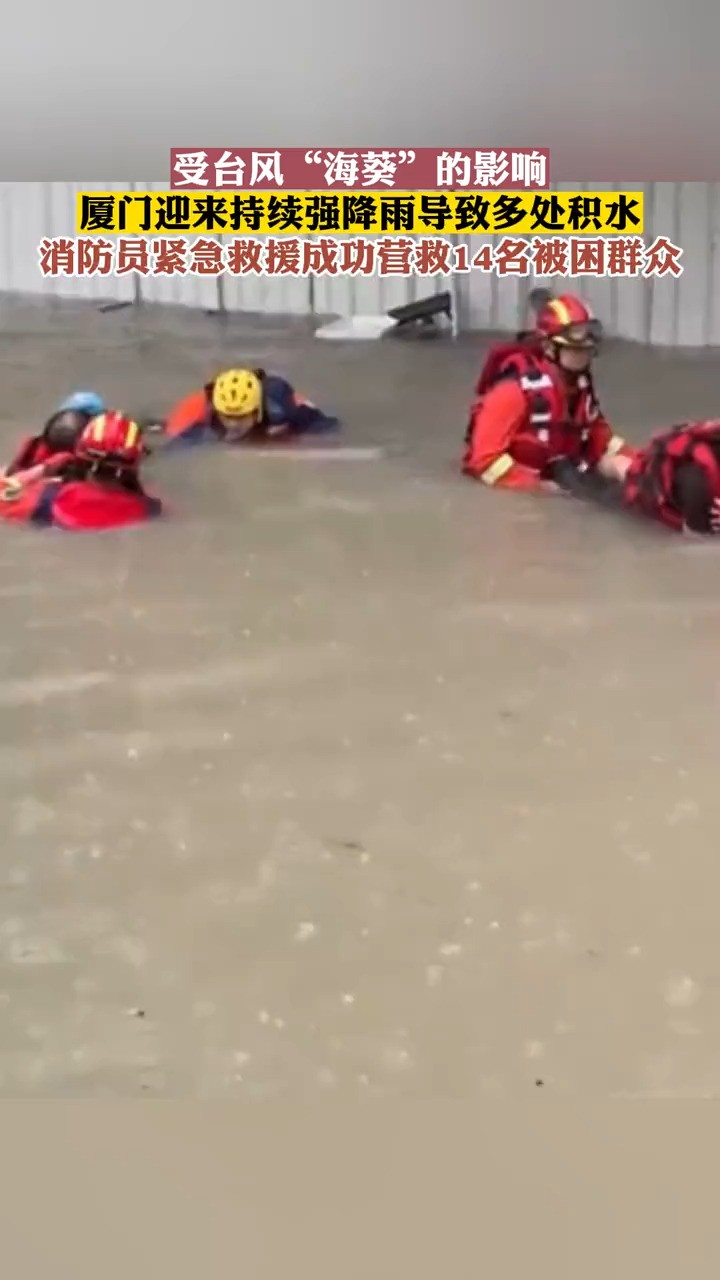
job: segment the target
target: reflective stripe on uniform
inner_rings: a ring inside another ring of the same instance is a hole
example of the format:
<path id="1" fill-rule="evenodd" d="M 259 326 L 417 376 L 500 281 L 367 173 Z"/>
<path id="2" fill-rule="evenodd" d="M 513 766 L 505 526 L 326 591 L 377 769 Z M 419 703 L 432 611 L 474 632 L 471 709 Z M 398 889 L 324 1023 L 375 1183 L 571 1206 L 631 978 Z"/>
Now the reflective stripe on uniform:
<path id="1" fill-rule="evenodd" d="M 506 453 L 499 456 L 485 471 L 481 473 L 480 478 L 485 485 L 492 486 L 505 476 L 513 467 L 514 463 L 512 457 Z"/>
<path id="2" fill-rule="evenodd" d="M 564 327 L 568 327 L 571 323 L 571 314 L 565 303 L 560 298 L 553 298 L 548 304 L 548 309 L 552 310 Z"/>
<path id="3" fill-rule="evenodd" d="M 523 374 L 520 379 L 520 384 L 523 390 L 532 391 L 537 391 L 545 388 L 552 389 L 554 385 L 552 378 L 547 374 L 539 373 Z"/>
<path id="4" fill-rule="evenodd" d="M 611 438 L 606 451 L 607 456 L 612 457 L 618 454 L 625 447 L 625 441 L 620 437 L 614 434 Z"/>

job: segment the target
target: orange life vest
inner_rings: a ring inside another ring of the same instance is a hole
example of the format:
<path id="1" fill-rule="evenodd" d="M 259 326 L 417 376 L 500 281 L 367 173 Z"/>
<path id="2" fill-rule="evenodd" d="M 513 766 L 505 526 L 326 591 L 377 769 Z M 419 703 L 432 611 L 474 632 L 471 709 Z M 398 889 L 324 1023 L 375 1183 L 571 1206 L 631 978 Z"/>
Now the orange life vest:
<path id="1" fill-rule="evenodd" d="M 476 387 L 475 412 L 487 392 L 501 380 L 511 378 L 517 382 L 525 397 L 527 408 L 527 424 L 513 439 L 511 452 L 515 461 L 541 472 L 552 458 L 564 456 L 581 465 L 589 451 L 593 425 L 601 414 L 590 374 L 585 372 L 577 380 L 575 388 L 569 392 L 556 365 L 545 357 L 529 342 L 517 341 L 501 344 L 491 349 Z M 466 433 L 466 444 L 470 442 L 472 423 Z"/>

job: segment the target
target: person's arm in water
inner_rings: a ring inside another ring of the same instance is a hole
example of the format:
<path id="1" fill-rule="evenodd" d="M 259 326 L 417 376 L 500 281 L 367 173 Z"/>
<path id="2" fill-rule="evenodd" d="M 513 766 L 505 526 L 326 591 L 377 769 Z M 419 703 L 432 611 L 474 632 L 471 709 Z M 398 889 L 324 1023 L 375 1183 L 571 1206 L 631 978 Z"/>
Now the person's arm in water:
<path id="1" fill-rule="evenodd" d="M 469 441 L 462 468 L 466 474 L 491 487 L 529 492 L 555 491 L 558 487 L 551 481 L 545 480 L 535 471 L 516 462 L 509 451 L 515 436 L 524 423 L 527 412 L 525 396 L 516 381 L 508 379 L 498 383 L 487 392 L 480 403 L 472 408 Z"/>
<path id="2" fill-rule="evenodd" d="M 552 460 L 543 474 L 547 478 L 553 480 L 563 492 L 581 500 L 612 509 L 620 509 L 624 504 L 622 478 L 624 469 L 630 467 L 630 458 L 616 459 L 616 473 L 611 477 L 596 468 L 584 469 L 571 459 L 566 457 L 559 457 Z"/>
<path id="3" fill-rule="evenodd" d="M 592 424 L 590 444 L 590 464 L 596 468 L 600 475 L 610 480 L 622 479 L 636 452 L 620 435 L 616 434 L 604 415 L 601 412 Z"/>
<path id="4" fill-rule="evenodd" d="M 321 434 L 329 434 L 339 430 L 340 424 L 338 419 L 327 415 L 313 403 L 296 391 L 288 380 L 278 375 L 270 373 L 264 375 L 263 381 L 265 429 L 269 437 L 281 437 L 286 435 Z"/>
<path id="5" fill-rule="evenodd" d="M 14 472 L 10 478 L 15 484 L 24 486 L 43 478 L 50 479 L 62 474 L 63 470 L 73 458 L 73 454 L 69 452 L 58 452 L 44 462 L 40 463 L 21 471 Z"/>
<path id="6" fill-rule="evenodd" d="M 207 390 L 203 388 L 191 393 L 173 407 L 164 422 L 163 438 L 166 443 L 174 441 L 192 442 L 194 438 L 201 434 L 207 429 L 209 418 Z"/>
<path id="7" fill-rule="evenodd" d="M 26 470 L 33 465 L 39 448 L 42 443 L 42 434 L 30 437 L 26 437 L 21 443 L 16 453 L 2 471 L 3 476 L 12 476 Z"/>

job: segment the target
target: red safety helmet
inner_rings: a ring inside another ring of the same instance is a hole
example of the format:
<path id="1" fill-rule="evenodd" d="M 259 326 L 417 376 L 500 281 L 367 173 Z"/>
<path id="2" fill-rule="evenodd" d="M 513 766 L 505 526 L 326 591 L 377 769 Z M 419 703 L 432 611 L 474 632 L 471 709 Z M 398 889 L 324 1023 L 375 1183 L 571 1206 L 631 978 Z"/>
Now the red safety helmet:
<path id="1" fill-rule="evenodd" d="M 585 303 L 575 295 L 568 294 L 551 298 L 544 302 L 537 314 L 536 329 L 538 335 L 558 346 L 580 350 L 596 349 L 602 337 L 602 326 Z"/>
<path id="2" fill-rule="evenodd" d="M 109 411 L 92 419 L 83 430 L 76 446 L 76 457 L 91 462 L 102 462 L 119 467 L 130 468 L 138 466 L 144 454 L 141 430 L 137 423 L 117 411 Z"/>

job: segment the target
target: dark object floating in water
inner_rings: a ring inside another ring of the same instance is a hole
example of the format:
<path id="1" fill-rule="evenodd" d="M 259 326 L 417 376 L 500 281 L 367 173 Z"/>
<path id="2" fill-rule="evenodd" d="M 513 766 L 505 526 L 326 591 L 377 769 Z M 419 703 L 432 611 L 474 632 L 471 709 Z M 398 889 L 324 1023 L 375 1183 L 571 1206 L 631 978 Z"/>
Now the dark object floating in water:
<path id="1" fill-rule="evenodd" d="M 452 299 L 449 290 L 441 293 L 434 294 L 414 302 L 396 307 L 387 312 L 388 317 L 395 322 L 395 327 L 389 332 L 406 336 L 435 337 L 445 331 L 452 322 Z M 448 324 L 439 323 L 444 319 Z"/>

